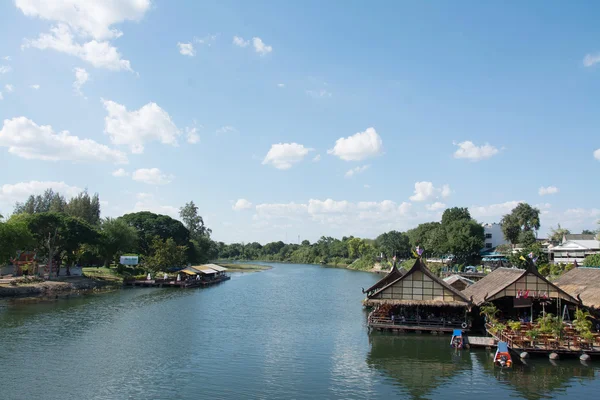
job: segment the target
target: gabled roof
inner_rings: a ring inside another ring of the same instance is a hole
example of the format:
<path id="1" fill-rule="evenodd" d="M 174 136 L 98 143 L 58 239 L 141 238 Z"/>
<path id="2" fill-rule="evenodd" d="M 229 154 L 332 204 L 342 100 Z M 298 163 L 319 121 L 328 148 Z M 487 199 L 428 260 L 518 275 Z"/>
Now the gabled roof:
<path id="1" fill-rule="evenodd" d="M 474 281 L 457 274 L 450 276 L 446 278 L 444 278 L 444 282 L 445 282 L 450 285 L 458 281 L 462 281 L 463 282 L 468 286 L 474 284 Z"/>
<path id="2" fill-rule="evenodd" d="M 552 248 L 552 251 L 571 250 L 582 250 L 589 249 L 596 250 L 600 249 L 600 241 L 596 240 L 568 240 L 561 244 Z"/>
<path id="3" fill-rule="evenodd" d="M 515 291 L 517 288 L 509 288 L 522 278 L 529 275 L 534 276 L 533 280 L 537 282 L 541 282 L 545 288 L 539 288 L 536 290 L 543 290 L 544 292 L 553 291 L 561 298 L 575 304 L 580 303 L 577 299 L 546 279 L 538 273 L 534 265 L 527 269 L 507 268 L 498 268 L 484 277 L 484 278 L 465 289 L 462 293 L 472 299 L 475 305 L 481 305 L 498 294 L 498 297 L 509 296 L 515 293 L 500 293 L 506 290 Z M 540 286 L 536 282 L 536 287 Z M 525 282 L 529 282 L 528 278 Z"/>
<path id="4" fill-rule="evenodd" d="M 392 268 L 388 274 L 372 286 L 366 290 L 363 290 L 363 293 L 369 293 L 377 290 L 385 286 L 391 282 L 396 280 L 405 274 L 406 270 L 402 268 L 398 269 L 394 263 Z"/>
<path id="5" fill-rule="evenodd" d="M 420 257 L 415 262 L 413 266 L 409 271 L 393 280 L 389 281 L 367 296 L 366 303 L 386 302 L 392 304 L 416 304 L 420 303 L 424 304 L 437 306 L 442 305 L 463 305 L 465 306 L 470 304 L 470 300 L 464 294 L 448 284 L 430 271 Z M 388 288 L 406 279 L 417 272 L 420 272 L 427 276 L 434 282 L 440 285 L 444 289 L 452 293 L 458 300 L 449 301 L 441 300 L 406 300 L 392 299 L 386 300 L 374 299 L 374 297 L 383 292 Z M 379 282 L 378 284 L 388 277 L 387 276 Z"/>
<path id="6" fill-rule="evenodd" d="M 558 287 L 574 297 L 581 299 L 584 306 L 600 309 L 600 268 L 593 268 L 577 267 L 567 272 L 554 282 Z"/>
<path id="7" fill-rule="evenodd" d="M 595 240 L 595 235 L 593 234 L 567 234 L 563 236 L 564 240 L 568 241 L 571 240 Z"/>

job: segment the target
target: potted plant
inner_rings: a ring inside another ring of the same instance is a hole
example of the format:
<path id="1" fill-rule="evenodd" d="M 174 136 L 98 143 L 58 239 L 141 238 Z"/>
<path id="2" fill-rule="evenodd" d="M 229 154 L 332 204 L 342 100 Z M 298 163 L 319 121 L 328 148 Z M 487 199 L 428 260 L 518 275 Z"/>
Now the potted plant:
<path id="1" fill-rule="evenodd" d="M 509 329 L 515 332 L 520 330 L 521 327 L 521 323 L 518 321 L 509 321 L 508 324 Z"/>
<path id="2" fill-rule="evenodd" d="M 535 342 L 536 341 L 540 334 L 540 330 L 536 329 L 532 329 L 526 332 L 526 335 L 530 340 L 533 347 Z"/>

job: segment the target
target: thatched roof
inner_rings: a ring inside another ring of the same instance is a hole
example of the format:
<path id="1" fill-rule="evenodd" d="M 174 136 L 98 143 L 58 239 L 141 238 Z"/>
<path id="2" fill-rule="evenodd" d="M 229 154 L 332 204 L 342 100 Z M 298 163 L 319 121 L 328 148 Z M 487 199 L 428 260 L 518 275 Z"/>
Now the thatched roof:
<path id="1" fill-rule="evenodd" d="M 532 268 L 527 269 L 507 268 L 498 268 L 487 275 L 482 279 L 465 289 L 462 293 L 471 299 L 475 305 L 481 305 L 496 295 L 501 296 L 501 292 L 506 290 L 517 281 L 529 275 L 534 276 L 533 280 L 538 280 L 552 290 L 558 293 L 558 297 L 576 304 L 580 302 L 579 301 L 548 281 L 538 273 L 536 269 Z M 506 293 L 503 295 L 512 295 Z"/>
<path id="2" fill-rule="evenodd" d="M 453 307 L 465 307 L 465 303 L 457 301 L 433 300 L 419 300 L 397 299 L 370 299 L 368 298 L 363 301 L 364 306 L 373 306 L 385 304 L 395 305 L 414 306 L 418 305 L 421 306 L 427 306 L 442 307 L 446 306 Z"/>
<path id="3" fill-rule="evenodd" d="M 451 306 L 468 306 L 470 302 L 469 298 L 459 291 L 431 272 L 420 257 L 415 262 L 412 268 L 406 273 L 401 275 L 395 271 L 397 277 L 393 280 L 388 278 L 391 273 L 376 284 L 377 288 L 374 292 L 369 292 L 364 302 L 365 305 L 377 304 L 412 305 Z M 451 293 L 452 300 L 446 299 L 417 299 L 379 298 L 381 294 L 389 288 L 406 279 L 417 272 L 424 274 L 440 286 L 445 290 Z"/>
<path id="4" fill-rule="evenodd" d="M 383 287 L 396 280 L 405 274 L 406 270 L 403 268 L 398 269 L 394 263 L 393 267 L 388 274 L 368 289 L 362 291 L 365 293 L 370 293 L 375 291 Z"/>
<path id="5" fill-rule="evenodd" d="M 567 272 L 554 282 L 554 284 L 572 296 L 581 299 L 584 306 L 600 309 L 600 268 L 593 268 L 577 267 Z"/>

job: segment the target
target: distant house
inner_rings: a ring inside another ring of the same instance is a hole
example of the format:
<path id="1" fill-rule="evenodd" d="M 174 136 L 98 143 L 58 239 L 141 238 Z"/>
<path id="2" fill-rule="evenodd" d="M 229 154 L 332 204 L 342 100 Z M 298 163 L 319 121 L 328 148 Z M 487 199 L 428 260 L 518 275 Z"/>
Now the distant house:
<path id="1" fill-rule="evenodd" d="M 550 262 L 555 264 L 560 263 L 571 264 L 575 262 L 581 264 L 588 255 L 600 254 L 600 241 L 594 239 L 590 240 L 586 239 L 582 240 L 568 240 L 565 235 L 563 242 L 559 246 L 548 247 L 549 258 Z M 592 235 L 572 235 L 575 236 L 594 236 Z"/>
<path id="2" fill-rule="evenodd" d="M 469 286 L 475 283 L 474 282 L 474 281 L 466 278 L 456 274 L 450 276 L 446 278 L 444 278 L 444 282 L 445 282 L 456 289 L 460 291 L 466 290 L 465 289 Z"/>
<path id="3" fill-rule="evenodd" d="M 500 245 L 506 244 L 510 243 L 505 239 L 500 223 L 493 223 L 491 224 L 483 224 L 484 232 L 485 239 L 484 250 L 488 250 L 493 249 Z"/>

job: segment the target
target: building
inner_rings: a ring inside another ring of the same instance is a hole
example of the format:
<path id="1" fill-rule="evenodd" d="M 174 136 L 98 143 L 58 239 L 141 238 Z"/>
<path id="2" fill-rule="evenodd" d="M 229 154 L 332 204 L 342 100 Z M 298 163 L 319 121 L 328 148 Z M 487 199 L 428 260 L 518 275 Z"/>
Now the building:
<path id="1" fill-rule="evenodd" d="M 570 295 L 581 300 L 584 306 L 590 308 L 594 309 L 596 313 L 600 312 L 600 268 L 596 268 L 576 267 L 562 275 L 559 279 L 554 282 L 558 287 Z"/>
<path id="2" fill-rule="evenodd" d="M 576 262 L 579 264 L 583 263 L 586 256 L 600 253 L 600 241 L 596 240 L 571 240 L 567 239 L 565 234 L 565 237 L 560 245 L 551 247 L 548 248 L 549 258 L 550 262 L 555 264 L 559 263 L 572 264 Z"/>
<path id="3" fill-rule="evenodd" d="M 484 250 L 488 250 L 493 249 L 500 245 L 506 244 L 510 243 L 505 239 L 500 223 L 493 223 L 491 224 L 483 224 L 485 239 Z"/>
<path id="4" fill-rule="evenodd" d="M 369 315 L 368 324 L 370 328 L 385 330 L 405 330 L 449 332 L 458 327 L 468 328 L 467 313 L 471 305 L 470 300 L 458 290 L 448 284 L 431 272 L 419 256 L 410 270 L 403 274 L 394 267 L 392 271 L 367 291 L 367 297 L 364 301 L 364 305 L 375 309 Z"/>

